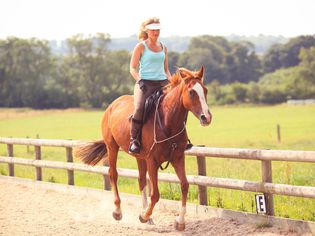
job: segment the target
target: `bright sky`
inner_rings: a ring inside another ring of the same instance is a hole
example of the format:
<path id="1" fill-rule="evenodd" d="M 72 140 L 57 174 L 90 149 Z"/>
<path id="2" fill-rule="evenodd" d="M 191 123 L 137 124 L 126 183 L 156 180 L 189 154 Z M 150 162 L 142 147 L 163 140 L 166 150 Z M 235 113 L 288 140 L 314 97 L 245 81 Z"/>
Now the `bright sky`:
<path id="1" fill-rule="evenodd" d="M 256 35 L 260 34 L 291 37 L 304 34 L 315 35 L 315 0 L 162 0 L 158 1 L 142 0 L 2 0 L 0 4 L 0 38 L 3 39 L 9 36 L 15 36 L 25 38 L 35 37 L 41 39 L 65 39 L 79 33 L 86 35 L 94 35 L 98 32 L 109 33 L 112 38 L 119 37 L 128 37 L 133 34 L 137 34 L 140 23 L 148 17 L 155 16 L 160 18 L 163 28 L 161 32 L 161 37 L 174 36 L 196 36 L 205 34 L 222 36 L 234 34 L 241 35 Z"/>

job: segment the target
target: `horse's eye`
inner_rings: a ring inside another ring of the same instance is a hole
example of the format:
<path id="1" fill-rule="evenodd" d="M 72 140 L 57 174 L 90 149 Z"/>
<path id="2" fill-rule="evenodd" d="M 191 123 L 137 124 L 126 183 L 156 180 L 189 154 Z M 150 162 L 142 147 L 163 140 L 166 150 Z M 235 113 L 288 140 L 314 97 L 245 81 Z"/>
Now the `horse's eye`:
<path id="1" fill-rule="evenodd" d="M 194 90 L 192 89 L 189 90 L 189 94 L 192 98 L 194 95 Z"/>

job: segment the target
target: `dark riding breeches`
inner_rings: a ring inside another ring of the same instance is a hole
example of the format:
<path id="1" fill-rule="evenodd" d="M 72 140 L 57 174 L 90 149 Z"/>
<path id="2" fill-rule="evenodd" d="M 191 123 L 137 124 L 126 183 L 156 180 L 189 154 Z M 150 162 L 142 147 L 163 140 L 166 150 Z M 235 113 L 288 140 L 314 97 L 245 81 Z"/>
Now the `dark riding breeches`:
<path id="1" fill-rule="evenodd" d="M 134 87 L 134 108 L 135 108 L 134 112 L 133 117 L 135 120 L 142 121 L 143 119 L 144 106 L 146 99 L 147 98 L 156 91 L 161 89 L 163 87 L 168 84 L 168 80 L 157 81 L 149 80 L 141 80 L 137 81 Z"/>

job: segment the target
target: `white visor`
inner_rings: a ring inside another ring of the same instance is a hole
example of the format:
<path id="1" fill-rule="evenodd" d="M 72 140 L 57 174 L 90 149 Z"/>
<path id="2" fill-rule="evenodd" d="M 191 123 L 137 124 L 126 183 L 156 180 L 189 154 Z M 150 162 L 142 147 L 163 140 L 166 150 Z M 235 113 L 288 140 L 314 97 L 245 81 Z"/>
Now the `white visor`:
<path id="1" fill-rule="evenodd" d="M 161 28 L 161 27 L 160 23 L 152 23 L 147 25 L 146 24 L 145 29 L 154 30 L 160 30 Z"/>

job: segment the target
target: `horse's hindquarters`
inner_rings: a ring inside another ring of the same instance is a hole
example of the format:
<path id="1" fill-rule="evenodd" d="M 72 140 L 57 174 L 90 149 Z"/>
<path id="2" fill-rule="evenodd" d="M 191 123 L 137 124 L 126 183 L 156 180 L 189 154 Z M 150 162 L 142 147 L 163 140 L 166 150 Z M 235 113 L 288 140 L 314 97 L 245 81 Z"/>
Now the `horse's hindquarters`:
<path id="1" fill-rule="evenodd" d="M 103 137 L 105 142 L 109 148 L 113 142 L 124 150 L 128 150 L 129 141 L 130 137 L 130 118 L 133 112 L 134 105 L 133 104 L 133 96 L 126 95 L 120 97 L 113 102 L 106 110 L 103 117 L 102 124 L 102 131 Z"/>

